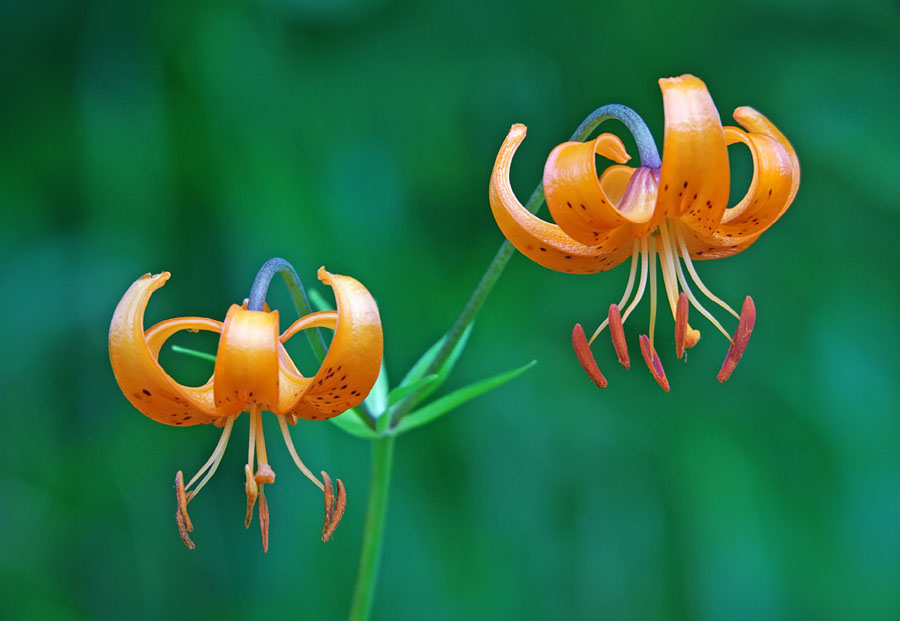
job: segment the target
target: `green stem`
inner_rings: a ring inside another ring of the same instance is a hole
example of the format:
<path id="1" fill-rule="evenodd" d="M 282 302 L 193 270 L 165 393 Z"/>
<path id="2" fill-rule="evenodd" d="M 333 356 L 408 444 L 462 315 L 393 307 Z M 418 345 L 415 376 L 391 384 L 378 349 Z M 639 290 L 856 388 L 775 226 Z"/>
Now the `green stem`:
<path id="1" fill-rule="evenodd" d="M 460 314 L 447 334 L 447 337 L 438 353 L 423 375 L 433 374 L 442 366 L 454 349 L 468 326 L 472 322 L 514 253 L 515 249 L 509 241 L 504 240 Z M 645 125 L 636 112 L 625 106 L 618 104 L 611 104 L 597 109 L 586 118 L 571 136 L 570 141 L 584 141 L 604 120 L 617 119 L 624 123 L 636 140 L 642 160 L 646 160 L 645 165 L 659 167 L 659 159 L 656 153 L 656 147 Z M 416 402 L 414 393 L 395 407 L 391 428 L 395 428 L 401 419 L 408 414 Z M 544 202 L 543 186 L 539 183 L 524 206 L 531 213 L 536 214 Z"/>
<path id="2" fill-rule="evenodd" d="M 393 457 L 394 440 L 393 436 L 384 436 L 372 440 L 372 467 L 368 503 L 363 534 L 363 538 L 357 576 L 349 619 L 353 621 L 364 621 L 369 618 L 374 597 L 379 565 L 383 543 Z"/>

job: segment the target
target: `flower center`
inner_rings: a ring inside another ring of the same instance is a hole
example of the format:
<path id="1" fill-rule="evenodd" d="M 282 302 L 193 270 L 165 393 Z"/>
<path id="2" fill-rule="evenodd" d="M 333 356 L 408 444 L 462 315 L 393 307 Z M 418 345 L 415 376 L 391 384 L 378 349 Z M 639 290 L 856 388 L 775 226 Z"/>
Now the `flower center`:
<path id="1" fill-rule="evenodd" d="M 589 347 L 604 329 L 609 326 L 614 348 L 621 364 L 627 369 L 630 365 L 623 327 L 649 288 L 650 300 L 650 321 L 647 335 L 641 335 L 641 351 L 651 373 L 664 390 L 669 391 L 669 384 L 654 346 L 657 308 L 657 257 L 661 268 L 664 292 L 675 324 L 676 355 L 681 358 L 685 348 L 692 348 L 700 340 L 700 332 L 688 324 L 688 309 L 691 305 L 712 324 L 731 344 L 718 379 L 723 382 L 729 377 L 746 346 L 755 318 L 755 308 L 751 298 L 747 296 L 741 314 L 710 291 L 700 278 L 693 264 L 681 227 L 681 222 L 674 218 L 667 218 L 649 235 L 635 239 L 629 276 L 624 293 L 618 304 L 611 305 L 607 317 L 594 332 L 589 340 L 573 339 L 579 358 L 583 360 Z M 649 180 L 649 173 L 644 173 L 627 191 L 620 204 L 620 209 L 635 209 L 639 205 L 655 202 L 655 187 Z M 695 295 L 688 281 L 688 274 L 693 283 L 710 301 L 738 319 L 739 325 L 732 337 L 722 325 Z M 646 169 L 638 169 L 636 177 Z M 637 289 L 632 296 L 637 280 Z"/>

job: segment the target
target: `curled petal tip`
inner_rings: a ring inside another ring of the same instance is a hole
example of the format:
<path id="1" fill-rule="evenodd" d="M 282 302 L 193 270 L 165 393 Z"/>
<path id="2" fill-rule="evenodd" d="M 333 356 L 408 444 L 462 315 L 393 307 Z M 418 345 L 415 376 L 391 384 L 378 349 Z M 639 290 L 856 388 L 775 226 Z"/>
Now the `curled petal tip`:
<path id="1" fill-rule="evenodd" d="M 585 370 L 592 381 L 600 388 L 605 388 L 608 382 L 599 369 L 589 347 L 585 333 L 581 324 L 576 324 L 573 330 L 572 337 L 573 347 L 579 362 Z"/>
<path id="2" fill-rule="evenodd" d="M 751 297 L 747 296 L 742 307 L 739 324 L 734 336 L 732 344 L 729 348 L 724 362 L 717 376 L 718 381 L 725 382 L 730 376 L 736 367 L 746 348 L 755 323 L 756 314 L 755 305 Z"/>
<path id="3" fill-rule="evenodd" d="M 648 335 L 640 335 L 640 344 L 642 355 L 651 373 L 656 381 L 665 392 L 670 392 L 670 386 L 659 358 L 655 350 L 650 344 Z"/>

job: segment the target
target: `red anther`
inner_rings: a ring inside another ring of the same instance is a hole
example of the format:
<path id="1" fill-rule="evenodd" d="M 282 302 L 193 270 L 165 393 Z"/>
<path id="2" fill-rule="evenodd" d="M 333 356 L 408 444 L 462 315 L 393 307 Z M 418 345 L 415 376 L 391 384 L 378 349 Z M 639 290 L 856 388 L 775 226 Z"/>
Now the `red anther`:
<path id="1" fill-rule="evenodd" d="M 195 545 L 190 538 L 188 533 L 192 531 L 193 527 L 187 511 L 187 497 L 184 484 L 182 471 L 177 471 L 175 482 L 177 509 L 175 516 L 180 535 L 184 544 L 189 549 L 194 549 Z"/>
<path id="2" fill-rule="evenodd" d="M 747 296 L 743 304 L 738 327 L 735 332 L 732 343 L 727 353 L 726 358 L 717 376 L 718 381 L 724 382 L 729 378 L 745 350 L 754 326 L 756 315 L 755 305 L 751 297 Z"/>
<path id="3" fill-rule="evenodd" d="M 630 360 L 622 322 L 620 310 L 616 304 L 611 304 L 609 309 L 608 318 L 612 343 L 620 363 L 626 370 L 630 368 Z"/>
<path id="4" fill-rule="evenodd" d="M 581 324 L 576 324 L 573 329 L 572 338 L 573 346 L 577 357 L 580 363 L 591 379 L 598 387 L 603 388 L 607 386 L 607 381 L 599 369 L 589 347 L 585 333 Z"/>
<path id="5" fill-rule="evenodd" d="M 649 339 L 647 335 L 640 335 L 640 346 L 643 357 L 651 373 L 660 386 L 665 392 L 669 392 L 670 387 L 660 360 L 654 349 L 651 347 Z"/>
<path id="6" fill-rule="evenodd" d="M 269 528 L 269 512 L 264 490 L 264 485 L 259 485 L 259 516 L 263 550 L 266 554 L 268 550 Z"/>
<path id="7" fill-rule="evenodd" d="M 676 355 L 678 359 L 681 359 L 684 353 L 686 336 L 687 336 L 689 307 L 689 301 L 685 292 L 681 292 L 677 303 L 675 325 L 675 337 Z"/>

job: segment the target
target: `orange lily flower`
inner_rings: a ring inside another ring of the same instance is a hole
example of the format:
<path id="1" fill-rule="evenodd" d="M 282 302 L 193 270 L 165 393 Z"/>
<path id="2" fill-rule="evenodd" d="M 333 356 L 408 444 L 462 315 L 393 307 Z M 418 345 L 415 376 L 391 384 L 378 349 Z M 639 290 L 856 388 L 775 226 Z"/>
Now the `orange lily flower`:
<path id="1" fill-rule="evenodd" d="M 268 463 L 260 412 L 267 410 L 275 414 L 291 457 L 303 474 L 325 493 L 325 521 L 322 539 L 327 542 L 340 521 L 346 506 L 346 492 L 339 478 L 336 491 L 327 473 L 323 472 L 321 481 L 300 461 L 287 428 L 298 419 L 322 420 L 334 417 L 364 401 L 379 375 L 383 345 L 382 330 L 377 305 L 366 288 L 354 278 L 329 273 L 320 267 L 318 278 L 333 288 L 338 310 L 312 313 L 301 318 L 279 335 L 279 311 L 256 311 L 232 304 L 223 322 L 199 317 L 183 317 L 165 320 L 144 331 L 144 312 L 152 293 L 164 285 L 171 275 L 167 272 L 139 277 L 128 289 L 115 310 L 110 327 L 109 346 L 111 364 L 120 389 L 135 408 L 155 421 L 178 427 L 211 423 L 224 429 L 212 456 L 185 486 L 181 470 L 176 475 L 177 524 L 184 543 L 191 549 L 195 547 L 188 534 L 193 528 L 186 508 L 216 471 L 222 459 L 236 418 L 243 412 L 250 413 L 250 434 L 247 463 L 245 467 L 247 506 L 245 526 L 249 527 L 257 497 L 264 550 L 268 548 L 268 511 L 263 485 L 273 483 L 276 475 Z M 168 338 L 180 330 L 217 332 L 220 336 L 213 376 L 203 386 L 191 387 L 177 383 L 158 363 L 159 351 Z M 283 344 L 296 333 L 316 326 L 335 330 L 325 359 L 314 377 L 303 377 L 289 356 Z"/>
<path id="2" fill-rule="evenodd" d="M 619 362 L 627 369 L 630 364 L 623 326 L 649 286 L 651 304 L 649 334 L 640 336 L 641 355 L 660 386 L 668 392 L 669 384 L 654 346 L 658 257 L 668 304 L 674 319 L 677 357 L 698 342 L 701 334 L 687 323 L 690 304 L 732 343 L 717 379 L 723 382 L 731 375 L 747 344 L 756 317 L 752 297 L 746 296 L 740 315 L 701 282 L 692 261 L 728 257 L 747 249 L 788 209 L 799 187 L 800 169 L 795 151 L 783 134 L 764 116 L 748 106 L 736 109 L 733 117 L 743 128 L 723 126 L 704 82 L 691 75 L 660 80 L 665 113 L 665 141 L 661 162 L 646 127 L 635 113 L 619 105 L 639 123 L 638 133 L 646 133 L 646 141 L 635 134 L 642 155 L 641 167 L 634 168 L 623 165 L 630 159 L 621 141 L 613 134 L 602 134 L 588 142 L 567 142 L 555 147 L 544 164 L 543 187 L 548 207 L 556 225 L 542 220 L 523 207 L 511 189 L 509 175 L 511 160 L 526 134 L 525 125 L 514 125 L 500 148 L 490 181 L 491 210 L 502 232 L 519 251 L 546 268 L 569 273 L 595 273 L 610 269 L 632 257 L 627 287 L 619 303 L 610 305 L 607 318 L 588 340 L 580 324 L 573 330 L 573 343 L 579 360 L 598 387 L 607 384 L 590 351 L 590 345 L 608 325 Z M 749 147 L 755 170 L 748 191 L 740 201 L 728 208 L 730 176 L 727 146 L 740 142 Z M 730 335 L 694 295 L 687 276 L 707 298 L 739 320 L 735 333 Z M 597 175 L 595 153 L 616 162 Z M 640 274 L 636 294 L 631 297 L 640 264 Z"/>

